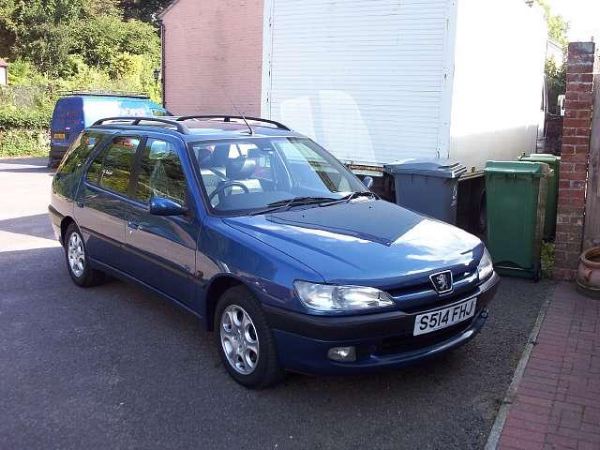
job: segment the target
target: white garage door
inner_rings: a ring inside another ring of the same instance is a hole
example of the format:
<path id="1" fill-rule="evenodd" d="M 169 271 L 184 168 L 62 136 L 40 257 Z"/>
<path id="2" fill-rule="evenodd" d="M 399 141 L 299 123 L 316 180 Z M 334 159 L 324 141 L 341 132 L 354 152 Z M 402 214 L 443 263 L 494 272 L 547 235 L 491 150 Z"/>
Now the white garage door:
<path id="1" fill-rule="evenodd" d="M 435 157 L 447 153 L 453 54 L 452 42 L 454 38 L 454 4 L 453 0 L 265 0 L 265 59 L 263 78 L 263 115 L 283 122 L 315 139 L 343 161 L 372 165 L 385 163 L 408 157 Z"/>

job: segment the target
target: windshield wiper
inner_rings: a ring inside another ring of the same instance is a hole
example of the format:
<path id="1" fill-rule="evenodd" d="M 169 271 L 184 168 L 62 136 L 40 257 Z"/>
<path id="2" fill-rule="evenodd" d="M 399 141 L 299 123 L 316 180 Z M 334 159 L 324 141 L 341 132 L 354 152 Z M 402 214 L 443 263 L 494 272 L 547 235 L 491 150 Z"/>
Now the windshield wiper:
<path id="1" fill-rule="evenodd" d="M 319 204 L 326 202 L 333 202 L 337 200 L 333 198 L 327 197 L 295 197 L 295 198 L 277 201 L 268 204 L 267 208 L 252 212 L 248 215 L 258 215 L 276 211 L 286 211 L 293 207 L 298 206 L 310 205 Z"/>
<path id="2" fill-rule="evenodd" d="M 322 204 L 321 206 L 327 206 L 340 203 L 347 203 L 355 199 L 362 197 L 369 197 L 379 201 L 380 196 L 370 191 L 357 191 L 349 194 L 339 199 L 337 199 L 331 202 Z"/>

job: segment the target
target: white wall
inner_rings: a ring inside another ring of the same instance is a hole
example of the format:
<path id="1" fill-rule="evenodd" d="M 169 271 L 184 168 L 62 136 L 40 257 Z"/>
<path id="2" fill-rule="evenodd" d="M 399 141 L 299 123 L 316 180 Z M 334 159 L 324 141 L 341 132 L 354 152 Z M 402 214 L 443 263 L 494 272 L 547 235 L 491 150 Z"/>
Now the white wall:
<path id="1" fill-rule="evenodd" d="M 478 170 L 483 169 L 488 159 L 514 160 L 523 152 L 535 152 L 538 124 L 542 118 L 540 111 L 542 96 L 544 63 L 546 47 L 546 28 L 541 9 L 537 7 L 528 7 L 523 0 L 458 0 L 454 85 L 450 134 L 450 157 Z"/>
<path id="2" fill-rule="evenodd" d="M 451 70 L 454 5 L 454 0 L 353 0 L 335 1 L 313 0 L 266 0 L 265 15 L 263 84 L 262 114 L 285 123 L 315 139 L 343 161 L 367 164 L 381 164 L 409 157 L 436 157 L 447 152 L 450 113 L 449 98 Z"/>

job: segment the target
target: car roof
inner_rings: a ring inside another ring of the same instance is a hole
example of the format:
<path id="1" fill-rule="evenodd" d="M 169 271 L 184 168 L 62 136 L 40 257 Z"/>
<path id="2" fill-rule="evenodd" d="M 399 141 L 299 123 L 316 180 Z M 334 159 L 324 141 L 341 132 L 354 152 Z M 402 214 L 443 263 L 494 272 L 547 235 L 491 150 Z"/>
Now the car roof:
<path id="1" fill-rule="evenodd" d="M 277 122 L 253 117 L 246 118 L 248 125 L 244 122 L 244 118 L 237 116 L 214 116 L 175 116 L 153 117 L 119 117 L 102 119 L 89 128 L 96 129 L 120 131 L 151 132 L 166 134 L 179 137 L 188 142 L 212 141 L 217 140 L 240 139 L 272 137 L 305 137 L 300 134 Z M 253 131 L 250 136 L 249 125 Z"/>

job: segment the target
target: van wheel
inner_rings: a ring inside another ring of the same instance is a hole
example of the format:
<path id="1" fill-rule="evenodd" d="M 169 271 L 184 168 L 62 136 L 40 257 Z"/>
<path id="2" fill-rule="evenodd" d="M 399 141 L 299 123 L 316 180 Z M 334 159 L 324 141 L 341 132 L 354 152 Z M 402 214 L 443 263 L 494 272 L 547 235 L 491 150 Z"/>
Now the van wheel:
<path id="1" fill-rule="evenodd" d="M 89 287 L 100 284 L 104 279 L 104 273 L 100 271 L 91 268 L 89 262 L 83 238 L 79 230 L 75 224 L 71 223 L 68 227 L 65 234 L 64 245 L 65 254 L 68 271 L 74 283 L 81 287 Z"/>
<path id="2" fill-rule="evenodd" d="M 224 293 L 217 303 L 214 320 L 215 342 L 222 361 L 229 374 L 239 383 L 249 388 L 259 389 L 273 385 L 283 378 L 283 372 L 279 365 L 275 346 L 271 331 L 267 323 L 266 318 L 256 298 L 245 287 L 240 286 L 231 288 Z"/>

